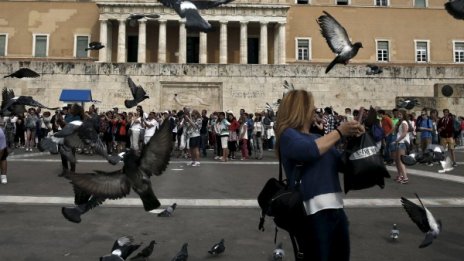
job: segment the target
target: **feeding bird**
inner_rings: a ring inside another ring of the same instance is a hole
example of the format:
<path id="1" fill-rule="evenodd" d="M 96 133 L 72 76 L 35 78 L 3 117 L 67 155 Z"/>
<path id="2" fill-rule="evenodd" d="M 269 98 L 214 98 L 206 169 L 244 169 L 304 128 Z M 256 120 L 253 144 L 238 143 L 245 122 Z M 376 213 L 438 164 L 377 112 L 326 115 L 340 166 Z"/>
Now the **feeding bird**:
<path id="1" fill-rule="evenodd" d="M 186 28 L 192 30 L 196 31 L 207 32 L 212 31 L 212 27 L 200 14 L 198 10 L 205 9 L 209 9 L 214 8 L 231 2 L 235 0 L 214 0 L 210 1 L 204 0 L 190 1 L 184 0 L 159 0 L 163 5 L 167 7 L 173 8 L 176 12 L 181 18 L 186 18 Z"/>
<path id="2" fill-rule="evenodd" d="M 188 243 L 184 243 L 180 251 L 173 257 L 172 261 L 187 261 L 188 259 L 188 251 L 187 246 L 188 248 Z"/>
<path id="3" fill-rule="evenodd" d="M 464 19 L 464 0 L 450 0 L 444 4 L 445 8 L 450 15 L 457 19 Z"/>
<path id="4" fill-rule="evenodd" d="M 148 257 L 152 254 L 154 249 L 154 244 L 155 246 L 156 242 L 155 240 L 152 240 L 148 246 L 143 249 L 135 256 L 131 258 L 130 259 L 130 260 L 137 261 L 144 261 L 148 260 Z"/>
<path id="5" fill-rule="evenodd" d="M 275 261 L 279 261 L 283 260 L 285 256 L 285 252 L 282 247 L 283 243 L 281 242 L 280 242 L 273 251 L 272 260 Z"/>
<path id="6" fill-rule="evenodd" d="M 73 186 L 97 199 L 101 201 L 105 199 L 116 199 L 126 197 L 132 188 L 137 193 L 142 201 L 145 210 L 150 211 L 157 208 L 161 205 L 152 188 L 150 177 L 153 175 L 161 175 L 167 167 L 169 163 L 170 155 L 173 146 L 172 139 L 172 135 L 169 126 L 169 122 L 165 121 L 144 147 L 141 153 L 131 150 L 124 154 L 124 167 L 119 170 L 111 172 L 101 171 L 96 171 L 89 173 L 71 173 L 65 176 L 70 179 Z"/>
<path id="7" fill-rule="evenodd" d="M 390 238 L 393 240 L 397 240 L 399 237 L 400 232 L 398 228 L 397 229 L 397 224 L 393 224 L 393 227 L 390 233 Z"/>
<path id="8" fill-rule="evenodd" d="M 145 90 L 140 86 L 142 85 L 136 85 L 129 76 L 128 79 L 128 84 L 133 98 L 132 100 L 126 99 L 124 102 L 126 108 L 131 108 L 135 106 L 139 103 L 150 97 L 148 95 L 147 97 Z"/>
<path id="9" fill-rule="evenodd" d="M 2 95 L 1 112 L 3 116 L 8 116 L 12 113 L 19 115 L 26 112 L 25 106 L 44 108 L 50 110 L 57 110 L 59 107 L 51 108 L 47 107 L 38 102 L 31 97 L 33 96 L 15 96 L 14 91 L 5 87 L 2 91 Z"/>
<path id="10" fill-rule="evenodd" d="M 32 70 L 28 68 L 20 68 L 20 69 L 8 75 L 4 76 L 4 78 L 9 78 L 7 77 L 16 78 L 36 78 L 40 76 L 41 75 Z"/>
<path id="11" fill-rule="evenodd" d="M 398 99 L 397 106 L 399 108 L 404 108 L 408 110 L 410 110 L 414 108 L 416 106 L 420 105 L 420 103 L 417 98 L 412 98 L 408 99 Z"/>
<path id="12" fill-rule="evenodd" d="M 369 64 L 365 66 L 369 68 L 366 72 L 367 75 L 372 75 L 381 74 L 383 71 L 383 69 L 377 65 L 373 65 Z"/>
<path id="13" fill-rule="evenodd" d="M 425 233 L 425 238 L 418 248 L 423 248 L 428 246 L 428 245 L 432 244 L 433 240 L 438 236 L 442 228 L 442 224 L 440 220 L 436 220 L 432 214 L 423 204 L 419 197 L 415 192 L 415 194 L 421 205 L 421 206 L 418 205 L 403 197 L 401 197 L 401 201 L 404 208 L 413 222 L 417 225 L 422 232 Z"/>
<path id="14" fill-rule="evenodd" d="M 168 217 L 172 216 L 173 213 L 177 206 L 177 204 L 175 203 L 170 206 L 169 206 L 164 210 L 157 215 L 160 217 Z"/>
<path id="15" fill-rule="evenodd" d="M 217 255 L 223 253 L 225 250 L 224 239 L 221 239 L 219 243 L 214 244 L 210 250 L 207 252 L 212 255 Z"/>
<path id="16" fill-rule="evenodd" d="M 100 43 L 102 42 L 90 42 L 89 45 L 89 47 L 85 48 L 85 51 L 92 50 L 99 50 L 105 47 L 105 46 Z"/>
<path id="17" fill-rule="evenodd" d="M 139 248 L 141 244 L 134 244 L 134 240 L 133 237 L 129 236 L 124 236 L 119 238 L 115 241 L 111 250 L 111 254 L 110 254 L 100 257 L 100 261 L 123 261 L 127 259 L 133 252 Z"/>
<path id="18" fill-rule="evenodd" d="M 321 33 L 326 40 L 330 48 L 336 55 L 336 56 L 333 60 L 328 66 L 325 71 L 327 74 L 337 63 L 344 64 L 348 64 L 349 60 L 356 56 L 358 52 L 359 48 L 363 48 L 362 43 L 358 42 L 352 44 L 344 27 L 342 27 L 340 23 L 337 22 L 337 20 L 324 10 L 323 13 L 326 14 L 321 16 L 316 20 L 321 29 Z"/>

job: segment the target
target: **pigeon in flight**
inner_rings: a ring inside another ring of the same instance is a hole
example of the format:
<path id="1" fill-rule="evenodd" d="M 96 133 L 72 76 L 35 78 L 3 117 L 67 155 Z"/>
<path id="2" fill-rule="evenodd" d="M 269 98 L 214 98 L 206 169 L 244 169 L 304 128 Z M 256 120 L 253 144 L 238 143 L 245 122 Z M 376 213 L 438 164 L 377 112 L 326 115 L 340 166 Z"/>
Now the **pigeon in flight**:
<path id="1" fill-rule="evenodd" d="M 131 13 L 127 19 L 130 20 L 139 20 L 143 18 L 152 19 L 157 19 L 161 16 L 157 14 L 152 14 L 136 13 Z"/>
<path id="2" fill-rule="evenodd" d="M 404 108 L 408 110 L 410 110 L 414 108 L 416 106 L 420 105 L 420 103 L 417 98 L 412 98 L 410 99 L 399 99 L 397 103 L 397 107 L 400 108 Z"/>
<path id="3" fill-rule="evenodd" d="M 372 75 L 381 74 L 383 71 L 383 69 L 377 65 L 374 65 L 368 64 L 366 67 L 370 68 L 366 71 L 367 76 L 368 75 Z"/>
<path id="4" fill-rule="evenodd" d="M 36 78 L 40 76 L 39 74 L 32 70 L 28 68 L 20 68 L 20 69 L 4 77 L 5 78 L 11 77 L 12 78 Z"/>
<path id="5" fill-rule="evenodd" d="M 89 47 L 85 48 L 85 51 L 92 50 L 99 50 L 105 47 L 105 46 L 100 43 L 102 42 L 90 42 L 89 45 Z"/>
<path id="6" fill-rule="evenodd" d="M 2 96 L 1 111 L 3 115 L 7 116 L 12 113 L 18 115 L 26 111 L 25 106 L 37 107 L 44 108 L 50 110 L 57 110 L 59 107 L 51 108 L 47 107 L 38 102 L 31 97 L 33 96 L 15 96 L 14 91 L 5 87 L 2 91 Z"/>
<path id="7" fill-rule="evenodd" d="M 177 204 L 175 203 L 173 204 L 158 214 L 158 217 L 168 217 L 172 216 L 173 213 L 177 206 Z"/>
<path id="8" fill-rule="evenodd" d="M 153 191 L 150 178 L 153 175 L 161 175 L 169 164 L 170 156 L 173 147 L 172 138 L 172 134 L 169 127 L 169 122 L 165 121 L 161 126 L 159 130 L 153 135 L 140 154 L 133 150 L 129 150 L 123 157 L 124 167 L 120 170 L 112 172 L 98 171 L 91 173 L 87 173 L 71 174 L 67 175 L 73 185 L 77 187 L 81 190 L 97 198 L 104 199 L 116 199 L 126 197 L 130 192 L 131 188 L 137 193 L 142 201 L 145 210 L 150 211 L 157 208 L 161 205 Z"/>
<path id="9" fill-rule="evenodd" d="M 134 244 L 134 240 L 133 237 L 129 236 L 124 236 L 122 237 L 121 237 L 115 241 L 111 250 L 111 254 L 110 254 L 100 257 L 100 261 L 123 261 L 127 259 L 133 252 L 139 248 L 141 244 Z"/>
<path id="10" fill-rule="evenodd" d="M 356 56 L 358 52 L 359 48 L 363 48 L 362 43 L 358 42 L 352 44 L 344 27 L 343 27 L 337 22 L 335 18 L 325 11 L 322 12 L 326 15 L 321 16 L 316 20 L 321 29 L 321 33 L 326 40 L 330 48 L 336 55 L 334 59 L 328 66 L 324 72 L 327 73 L 338 63 L 343 64 L 348 64 L 349 60 Z"/>
<path id="11" fill-rule="evenodd" d="M 281 261 L 283 260 L 285 256 L 285 252 L 282 247 L 283 243 L 281 242 L 280 242 L 273 251 L 272 260 L 275 261 Z"/>
<path id="12" fill-rule="evenodd" d="M 450 15 L 457 19 L 464 19 L 464 0 L 450 0 L 444 4 L 445 8 Z"/>
<path id="13" fill-rule="evenodd" d="M 187 246 L 188 248 L 188 243 L 184 243 L 180 251 L 173 257 L 172 261 L 187 261 L 188 259 L 188 251 Z"/>
<path id="14" fill-rule="evenodd" d="M 217 255 L 223 253 L 225 250 L 224 239 L 221 239 L 219 243 L 214 244 L 210 250 L 207 252 L 212 255 Z"/>
<path id="15" fill-rule="evenodd" d="M 126 108 L 131 108 L 135 106 L 139 103 L 150 97 L 148 96 L 147 96 L 145 91 L 140 85 L 136 85 L 130 77 L 128 77 L 128 83 L 133 99 L 131 100 L 128 99 L 124 101 Z"/>
<path id="16" fill-rule="evenodd" d="M 439 173 L 443 173 L 451 171 L 455 168 L 453 166 L 453 162 L 450 157 L 450 156 L 446 156 L 445 159 L 440 161 L 440 164 L 442 168 L 442 170 L 438 170 Z"/>
<path id="17" fill-rule="evenodd" d="M 156 242 L 155 240 L 152 240 L 148 246 L 143 249 L 135 256 L 129 259 L 129 260 L 134 261 L 144 261 L 148 260 L 148 257 L 152 254 L 154 249 L 154 244 L 155 246 Z"/>
<path id="18" fill-rule="evenodd" d="M 390 238 L 393 240 L 397 240 L 399 237 L 400 232 L 397 226 L 397 224 L 393 224 L 393 227 L 390 233 Z"/>
<path id="19" fill-rule="evenodd" d="M 184 0 L 159 0 L 163 5 L 167 7 L 173 8 L 176 12 L 181 18 L 186 18 L 186 28 L 195 31 L 207 32 L 212 31 L 212 27 L 207 21 L 203 19 L 198 10 L 205 9 L 209 9 L 214 8 L 231 2 L 235 0 L 214 0 L 210 1 L 206 0 L 194 0 L 190 1 Z"/>
<path id="20" fill-rule="evenodd" d="M 425 233 L 425 238 L 419 246 L 420 249 L 426 247 L 432 243 L 434 239 L 438 236 L 441 230 L 442 226 L 441 221 L 434 218 L 432 214 L 423 204 L 419 196 L 415 193 L 416 196 L 420 202 L 421 206 L 418 205 L 403 197 L 401 197 L 401 201 L 404 208 L 413 222 L 417 225 L 422 232 Z"/>

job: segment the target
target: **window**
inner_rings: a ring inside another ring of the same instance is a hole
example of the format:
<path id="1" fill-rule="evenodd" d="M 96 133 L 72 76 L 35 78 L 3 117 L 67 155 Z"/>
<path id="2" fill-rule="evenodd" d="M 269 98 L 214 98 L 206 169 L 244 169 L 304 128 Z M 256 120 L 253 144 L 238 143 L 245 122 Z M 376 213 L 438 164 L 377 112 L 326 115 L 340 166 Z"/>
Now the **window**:
<path id="1" fill-rule="evenodd" d="M 414 7 L 419 8 L 426 8 L 427 6 L 427 0 L 414 0 Z"/>
<path id="2" fill-rule="evenodd" d="M 428 41 L 416 41 L 416 62 L 428 62 L 429 60 L 429 46 Z"/>
<path id="3" fill-rule="evenodd" d="M 454 62 L 457 63 L 464 63 L 464 41 L 462 42 L 454 42 Z"/>
<path id="4" fill-rule="evenodd" d="M 349 5 L 349 0 L 336 0 L 336 4 L 339 5 Z"/>
<path id="5" fill-rule="evenodd" d="M 378 41 L 377 42 L 377 61 L 380 62 L 388 62 L 389 60 L 389 43 L 388 41 L 380 40 Z"/>
<path id="6" fill-rule="evenodd" d="M 375 5 L 378 6 L 388 6 L 388 0 L 375 0 Z"/>
<path id="7" fill-rule="evenodd" d="M 47 57 L 48 55 L 48 35 L 40 34 L 35 35 L 34 33 L 33 52 L 33 56 L 36 57 Z"/>
<path id="8" fill-rule="evenodd" d="M 88 56 L 88 51 L 84 50 L 88 47 L 89 41 L 89 36 L 76 35 L 75 38 L 75 49 L 74 56 L 77 58 L 87 58 Z"/>
<path id="9" fill-rule="evenodd" d="M 297 50 L 296 56 L 298 61 L 308 61 L 311 59 L 310 55 L 310 51 L 311 39 L 309 38 L 296 38 L 296 52 Z"/>
<path id="10" fill-rule="evenodd" d="M 8 37 L 7 36 L 9 35 L 5 34 L 0 34 L 0 57 L 8 56 L 7 55 L 7 41 Z"/>
<path id="11" fill-rule="evenodd" d="M 296 0 L 296 3 L 299 4 L 309 4 L 309 0 Z"/>

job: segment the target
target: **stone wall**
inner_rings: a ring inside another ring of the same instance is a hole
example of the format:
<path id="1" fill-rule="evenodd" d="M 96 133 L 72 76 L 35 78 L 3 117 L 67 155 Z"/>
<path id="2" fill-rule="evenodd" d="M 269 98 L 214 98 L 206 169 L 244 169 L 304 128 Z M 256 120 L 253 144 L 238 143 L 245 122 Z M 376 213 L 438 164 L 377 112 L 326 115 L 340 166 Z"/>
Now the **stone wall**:
<path id="1" fill-rule="evenodd" d="M 437 109 L 447 108 L 460 115 L 464 115 L 464 93 L 463 88 L 464 66 L 387 66 L 383 68 L 383 73 L 375 76 L 366 75 L 366 67 L 362 65 L 337 65 L 328 75 L 324 74 L 326 64 L 294 65 L 233 65 L 205 64 L 197 65 L 175 64 L 133 64 L 95 63 L 35 62 L 1 61 L 0 66 L 0 75 L 6 75 L 22 67 L 28 67 L 40 73 L 41 77 L 33 79 L 18 79 L 6 78 L 1 80 L 0 86 L 14 89 L 16 95 L 31 95 L 44 104 L 51 106 L 63 105 L 59 98 L 62 89 L 92 89 L 93 99 L 102 101 L 96 105 L 102 110 L 107 110 L 115 106 L 124 109 L 124 99 L 130 98 L 130 92 L 127 86 L 127 76 L 131 76 L 135 83 L 142 85 L 146 90 L 150 98 L 142 103 L 146 110 L 160 111 L 188 106 L 199 109 L 218 110 L 232 110 L 237 113 L 241 107 L 249 111 L 258 111 L 263 109 L 266 102 L 271 103 L 282 97 L 284 90 L 282 84 L 285 79 L 294 84 L 295 88 L 313 91 L 317 107 L 333 106 L 336 111 L 343 112 L 344 107 L 357 108 L 372 105 L 391 110 L 395 105 L 395 97 L 435 97 Z M 451 97 L 444 97 L 440 91 L 440 87 L 448 83 L 456 89 Z"/>

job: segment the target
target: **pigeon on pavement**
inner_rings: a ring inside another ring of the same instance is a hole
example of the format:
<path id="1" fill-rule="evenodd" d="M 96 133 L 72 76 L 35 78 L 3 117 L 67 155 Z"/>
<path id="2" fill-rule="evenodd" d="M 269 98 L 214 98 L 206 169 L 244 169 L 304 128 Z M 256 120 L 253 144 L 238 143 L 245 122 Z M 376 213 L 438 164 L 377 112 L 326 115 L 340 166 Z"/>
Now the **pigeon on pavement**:
<path id="1" fill-rule="evenodd" d="M 148 246 L 143 249 L 135 256 L 131 258 L 130 259 L 130 260 L 135 261 L 144 261 L 148 260 L 148 257 L 152 254 L 154 249 L 154 244 L 155 246 L 156 242 L 155 240 L 152 240 Z"/>
<path id="2" fill-rule="evenodd" d="M 464 0 L 450 0 L 444 4 L 445 8 L 450 15 L 457 19 L 464 19 Z"/>
<path id="3" fill-rule="evenodd" d="M 8 75 L 4 76 L 4 78 L 9 78 L 7 77 L 16 78 L 35 78 L 41 76 L 38 73 L 28 68 L 20 68 L 20 69 Z"/>
<path id="4" fill-rule="evenodd" d="M 393 227 L 390 233 L 390 238 L 393 240 L 397 240 L 399 237 L 400 232 L 398 228 L 397 229 L 397 224 L 393 224 Z"/>
<path id="5" fill-rule="evenodd" d="M 139 103 L 148 98 L 150 97 L 148 96 L 147 96 L 145 91 L 140 85 L 136 85 L 130 77 L 128 77 L 128 84 L 133 98 L 132 100 L 126 99 L 124 102 L 126 108 L 131 108 L 135 106 Z"/>
<path id="6" fill-rule="evenodd" d="M 221 239 L 219 243 L 214 244 L 210 250 L 207 252 L 212 255 L 217 255 L 223 253 L 225 250 L 224 239 Z"/>
<path id="7" fill-rule="evenodd" d="M 436 220 L 432 214 L 423 204 L 419 196 L 415 193 L 416 196 L 420 202 L 421 206 L 418 205 L 403 197 L 401 197 L 401 201 L 404 208 L 413 222 L 417 225 L 422 232 L 425 233 L 425 238 L 418 248 L 423 248 L 429 246 L 433 241 L 439 234 L 442 228 L 442 224 L 440 220 Z"/>
<path id="8" fill-rule="evenodd" d="M 200 14 L 198 10 L 205 9 L 209 9 L 214 8 L 231 2 L 235 0 L 200 0 L 196 1 L 168 0 L 159 0 L 163 5 L 167 7 L 173 8 L 176 12 L 181 18 L 186 18 L 186 28 L 195 31 L 207 32 L 212 31 L 212 27 Z"/>
<path id="9" fill-rule="evenodd" d="M 272 260 L 275 261 L 279 261 L 283 260 L 285 256 L 285 252 L 282 247 L 283 243 L 281 242 L 280 242 L 273 251 Z"/>
<path id="10" fill-rule="evenodd" d="M 89 45 L 89 47 L 85 48 L 85 51 L 92 50 L 99 50 L 105 47 L 101 42 L 90 42 Z"/>
<path id="11" fill-rule="evenodd" d="M 175 203 L 173 204 L 158 214 L 159 217 L 168 217 L 172 216 L 173 213 L 177 206 L 177 204 Z"/>
<path id="12" fill-rule="evenodd" d="M 123 261 L 127 259 L 133 252 L 139 248 L 141 244 L 135 244 L 133 243 L 134 241 L 133 237 L 129 236 L 125 236 L 121 237 L 115 241 L 111 250 L 111 254 L 110 254 L 100 257 L 100 261 Z"/>
<path id="13" fill-rule="evenodd" d="M 321 33 L 326 40 L 330 48 L 336 55 L 336 56 L 333 60 L 328 66 L 325 71 L 326 74 L 338 63 L 343 64 L 348 64 L 349 60 L 356 56 L 358 52 L 359 48 L 363 48 L 362 43 L 358 42 L 352 44 L 344 27 L 342 27 L 340 23 L 337 22 L 337 20 L 325 11 L 323 11 L 325 15 L 320 16 L 317 21 L 321 29 Z"/>
<path id="14" fill-rule="evenodd" d="M 187 246 L 188 248 L 188 243 L 184 243 L 180 251 L 173 257 L 172 261 L 187 261 L 188 259 L 188 251 Z"/>

